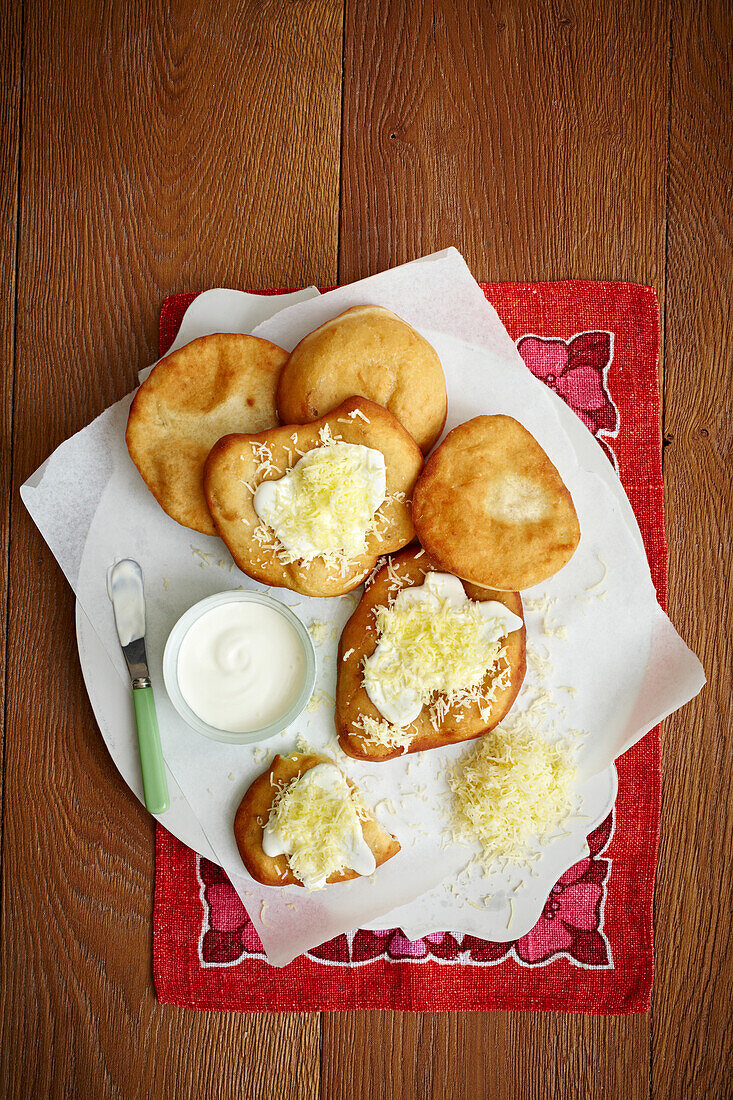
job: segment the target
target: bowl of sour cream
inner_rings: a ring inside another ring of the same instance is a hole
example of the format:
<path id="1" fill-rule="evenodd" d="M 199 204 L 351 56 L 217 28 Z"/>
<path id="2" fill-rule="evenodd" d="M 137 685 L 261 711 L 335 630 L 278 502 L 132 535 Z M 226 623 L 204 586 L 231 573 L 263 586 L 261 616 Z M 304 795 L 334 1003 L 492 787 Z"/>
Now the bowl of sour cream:
<path id="1" fill-rule="evenodd" d="M 195 730 L 212 739 L 233 744 L 249 744 L 266 739 L 286 729 L 303 712 L 312 695 L 316 678 L 316 658 L 312 640 L 300 619 L 282 602 L 258 592 L 228 591 L 209 597 L 192 606 L 177 622 L 168 637 L 163 656 L 163 677 L 170 700 L 183 719 Z"/>

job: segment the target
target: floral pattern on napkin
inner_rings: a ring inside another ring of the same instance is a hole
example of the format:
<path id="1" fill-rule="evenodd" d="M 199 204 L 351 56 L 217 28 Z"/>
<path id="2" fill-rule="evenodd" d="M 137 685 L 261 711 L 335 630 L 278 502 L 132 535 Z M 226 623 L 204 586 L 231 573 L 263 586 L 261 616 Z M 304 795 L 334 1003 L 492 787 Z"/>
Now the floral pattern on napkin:
<path id="1" fill-rule="evenodd" d="M 615 437 L 619 429 L 619 412 L 611 397 L 607 384 L 607 374 L 613 358 L 614 334 L 606 331 L 591 331 L 576 334 L 569 339 L 524 335 L 516 343 L 517 349 L 531 372 L 559 395 L 584 422 L 617 469 L 616 457 L 608 441 L 608 437 Z"/>
<path id="2" fill-rule="evenodd" d="M 551 891 L 538 922 L 530 932 L 514 942 L 496 943 L 450 932 L 437 932 L 413 941 L 407 939 L 400 929 L 377 931 L 363 930 L 342 934 L 306 953 L 311 959 L 330 965 L 364 964 L 379 958 L 389 962 L 432 960 L 447 963 L 493 965 L 510 957 L 523 966 L 542 966 L 561 957 L 579 967 L 608 968 L 613 966 L 609 943 L 603 931 L 604 906 L 611 861 L 602 857 L 613 833 L 613 812 L 588 838 L 589 855 L 565 873 Z M 200 962 L 204 966 L 233 966 L 251 956 L 267 960 L 256 931 L 241 901 L 221 868 L 198 855 L 197 868 L 203 912 L 199 949 Z"/>

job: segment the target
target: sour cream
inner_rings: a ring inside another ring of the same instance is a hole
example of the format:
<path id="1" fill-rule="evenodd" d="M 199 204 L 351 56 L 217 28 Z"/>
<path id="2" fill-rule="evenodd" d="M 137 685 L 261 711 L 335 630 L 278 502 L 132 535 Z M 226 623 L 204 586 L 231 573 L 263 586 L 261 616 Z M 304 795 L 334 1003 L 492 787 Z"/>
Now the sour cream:
<path id="1" fill-rule="evenodd" d="M 223 731 L 242 733 L 260 729 L 286 714 L 298 698 L 306 677 L 306 659 L 303 645 L 293 625 L 275 609 L 255 602 L 232 602 L 213 607 L 194 621 L 181 641 L 177 663 L 177 677 L 180 693 L 192 711 L 208 724 Z"/>
<path id="2" fill-rule="evenodd" d="M 354 808 L 350 789 L 345 777 L 335 765 L 323 763 L 308 770 L 299 778 L 295 786 L 300 793 L 322 791 L 324 798 L 339 801 L 342 806 L 337 830 L 327 837 L 318 838 L 319 821 L 292 822 L 287 838 L 269 818 L 263 830 L 262 847 L 264 854 L 271 857 L 282 855 L 291 857 L 297 854 L 302 842 L 309 846 L 321 838 L 333 853 L 333 867 L 324 859 L 312 861 L 314 865 L 311 874 L 301 872 L 302 885 L 311 891 L 323 888 L 334 869 L 344 866 L 361 875 L 371 875 L 376 869 L 375 856 L 364 839 L 361 821 Z"/>
<path id="3" fill-rule="evenodd" d="M 426 663 L 417 668 L 406 653 L 397 651 L 393 640 L 381 636 L 373 653 L 364 663 L 364 686 L 371 701 L 383 717 L 394 726 L 404 728 L 418 717 L 430 693 L 445 691 L 445 680 L 449 669 L 451 654 L 438 644 L 425 654 Z M 399 592 L 391 608 L 398 612 L 413 607 L 420 607 L 426 628 L 446 606 L 460 614 L 474 608 L 482 620 L 480 629 L 472 632 L 475 646 L 497 641 L 523 626 L 523 620 L 498 601 L 470 601 L 460 579 L 450 574 L 429 571 L 422 586 L 405 587 Z M 460 630 L 460 617 L 455 618 L 456 631 Z"/>
<path id="4" fill-rule="evenodd" d="M 338 441 L 306 453 L 282 478 L 261 482 L 254 495 L 253 505 L 258 517 L 273 530 L 280 544 L 296 560 L 307 560 L 329 553 L 357 557 L 364 552 L 366 536 L 386 495 L 386 466 L 383 454 L 374 448 Z"/>

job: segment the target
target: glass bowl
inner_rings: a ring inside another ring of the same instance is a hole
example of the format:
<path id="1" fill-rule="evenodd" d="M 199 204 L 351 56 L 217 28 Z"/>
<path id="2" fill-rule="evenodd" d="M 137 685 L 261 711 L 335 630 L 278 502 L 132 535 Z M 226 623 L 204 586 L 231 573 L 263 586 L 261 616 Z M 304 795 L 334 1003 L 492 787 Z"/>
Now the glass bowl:
<path id="1" fill-rule="evenodd" d="M 171 630 L 163 653 L 163 678 L 168 695 L 174 707 L 187 724 L 203 735 L 217 741 L 230 744 L 247 745 L 268 739 L 285 730 L 302 714 L 312 695 L 316 679 L 316 656 L 312 640 L 304 624 L 286 605 L 270 596 L 251 591 L 226 591 L 201 600 L 184 613 Z M 245 732 L 223 730 L 209 724 L 193 711 L 184 698 L 178 682 L 178 661 L 180 649 L 185 636 L 195 622 L 212 609 L 229 603 L 255 603 L 266 606 L 281 615 L 294 629 L 302 645 L 305 662 L 305 672 L 302 688 L 294 702 L 281 716 L 264 726 Z"/>

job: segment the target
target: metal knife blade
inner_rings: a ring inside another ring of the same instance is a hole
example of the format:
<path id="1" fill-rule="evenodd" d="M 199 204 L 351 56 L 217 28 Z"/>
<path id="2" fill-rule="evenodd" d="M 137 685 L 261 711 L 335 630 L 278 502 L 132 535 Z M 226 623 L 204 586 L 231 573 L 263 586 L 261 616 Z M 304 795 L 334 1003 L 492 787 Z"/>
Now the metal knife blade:
<path id="1" fill-rule="evenodd" d="M 149 683 L 149 677 L 145 644 L 145 604 L 142 571 L 139 564 L 131 559 L 123 559 L 110 568 L 107 578 L 107 586 L 109 597 L 113 605 L 117 634 L 133 685 L 142 681 Z"/>

